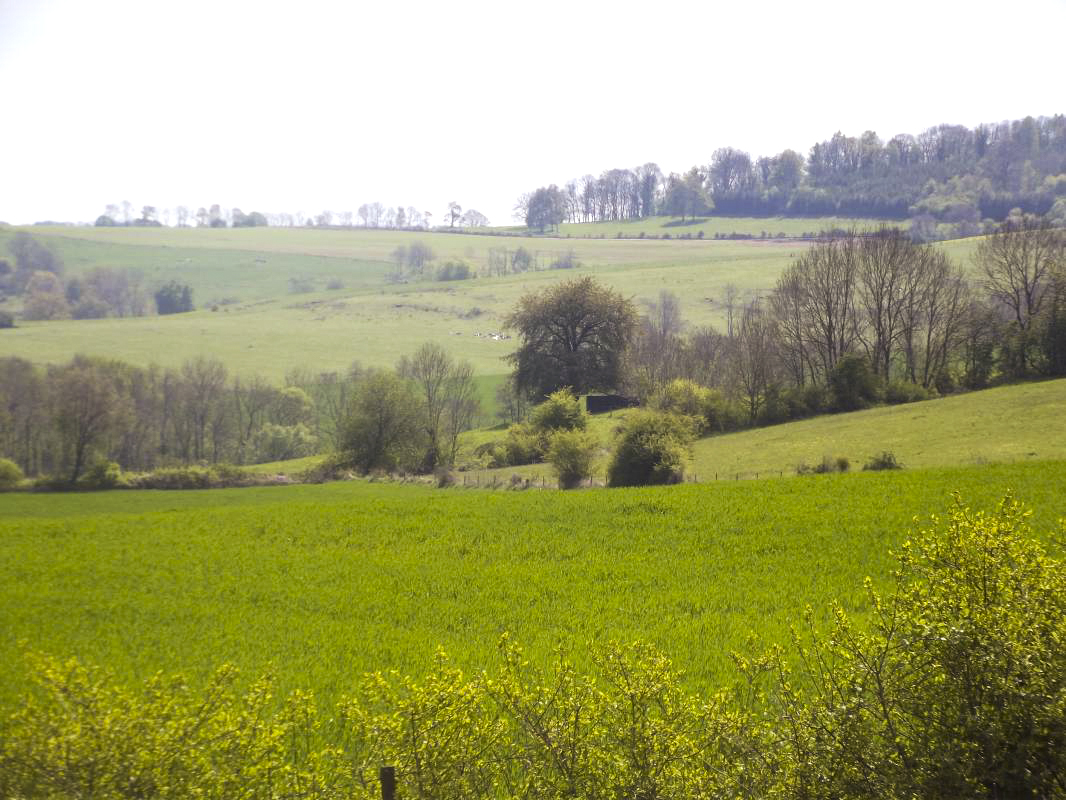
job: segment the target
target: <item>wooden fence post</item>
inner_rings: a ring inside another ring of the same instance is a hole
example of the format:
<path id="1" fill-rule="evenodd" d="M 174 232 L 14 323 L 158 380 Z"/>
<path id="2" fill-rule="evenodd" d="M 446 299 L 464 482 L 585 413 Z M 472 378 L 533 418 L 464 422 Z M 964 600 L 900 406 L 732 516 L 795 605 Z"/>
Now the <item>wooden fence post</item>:
<path id="1" fill-rule="evenodd" d="M 395 800 L 396 796 L 396 782 L 395 767 L 391 766 L 382 766 L 379 771 L 379 777 L 381 785 L 381 792 L 382 800 Z"/>

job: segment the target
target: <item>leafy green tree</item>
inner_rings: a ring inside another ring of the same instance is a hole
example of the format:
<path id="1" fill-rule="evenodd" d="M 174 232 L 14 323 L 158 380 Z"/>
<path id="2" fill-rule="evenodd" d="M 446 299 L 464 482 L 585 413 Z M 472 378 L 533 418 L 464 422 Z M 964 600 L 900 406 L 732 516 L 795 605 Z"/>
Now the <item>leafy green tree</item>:
<path id="1" fill-rule="evenodd" d="M 625 357 L 636 333 L 638 317 L 634 302 L 588 277 L 555 284 L 542 292 L 526 294 L 505 321 L 506 326 L 517 331 L 521 340 L 518 350 L 508 357 L 514 368 L 515 387 L 534 396 L 545 396 L 566 386 L 579 395 L 595 390 L 611 391 L 621 384 Z"/>
<path id="2" fill-rule="evenodd" d="M 881 382 L 866 357 L 855 354 L 849 354 L 840 359 L 828 376 L 828 383 L 833 396 L 834 407 L 839 411 L 853 411 L 868 407 L 880 398 Z"/>
<path id="3" fill-rule="evenodd" d="M 192 291 L 191 287 L 180 284 L 175 281 L 171 281 L 155 292 L 154 296 L 157 310 L 160 315 L 189 312 L 193 310 Z"/>
<path id="4" fill-rule="evenodd" d="M 348 417 L 344 425 L 341 444 L 341 455 L 352 465 L 365 472 L 376 469 L 413 468 L 417 467 L 425 450 L 425 429 L 419 401 L 410 384 L 390 371 L 377 371 L 367 375 L 357 388 Z"/>

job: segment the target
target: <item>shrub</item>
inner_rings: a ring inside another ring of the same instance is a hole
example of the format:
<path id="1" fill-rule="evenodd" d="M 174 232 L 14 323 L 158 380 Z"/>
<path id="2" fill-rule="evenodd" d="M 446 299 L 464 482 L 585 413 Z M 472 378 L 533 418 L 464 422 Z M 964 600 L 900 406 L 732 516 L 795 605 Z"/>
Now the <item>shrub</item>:
<path id="1" fill-rule="evenodd" d="M 92 464 L 85 472 L 78 482 L 82 488 L 93 490 L 104 490 L 117 488 L 124 483 L 119 465 L 113 461 L 99 460 Z"/>
<path id="2" fill-rule="evenodd" d="M 464 280 L 470 278 L 472 273 L 470 266 L 466 263 L 462 261 L 448 261 L 439 267 L 436 273 L 436 277 L 438 281 L 445 281 Z"/>
<path id="3" fill-rule="evenodd" d="M 4 311 L 0 311 L 0 329 L 7 329 L 16 327 L 14 317 L 11 313 Z"/>
<path id="4" fill-rule="evenodd" d="M 926 400 L 931 397 L 930 392 L 921 386 L 907 381 L 897 380 L 889 382 L 885 388 L 884 395 L 885 402 L 889 404 L 902 404 Z"/>
<path id="5" fill-rule="evenodd" d="M 608 486 L 622 486 L 659 485 L 681 482 L 688 454 L 688 448 L 695 435 L 691 419 L 679 415 L 652 411 L 639 411 L 630 415 L 623 424 L 617 445 L 608 467 Z"/>
<path id="6" fill-rule="evenodd" d="M 449 468 L 442 466 L 438 466 L 434 471 L 434 477 L 437 488 L 447 488 L 455 485 L 456 481 L 454 473 Z"/>
<path id="7" fill-rule="evenodd" d="M 254 444 L 257 463 L 264 463 L 304 457 L 313 453 L 316 442 L 316 438 L 304 424 L 282 425 L 267 423 L 256 434 Z"/>
<path id="8" fill-rule="evenodd" d="M 874 372 L 867 358 L 857 355 L 848 355 L 840 359 L 829 375 L 828 383 L 832 394 L 834 408 L 839 411 L 852 411 L 865 408 L 877 401 L 880 388 L 880 379 Z"/>
<path id="9" fill-rule="evenodd" d="M 1066 761 L 1066 571 L 1062 561 L 1049 556 L 1026 523 L 1028 514 L 1010 496 L 992 513 L 973 513 L 957 501 L 947 520 L 919 533 L 901 548 L 890 595 L 882 596 L 867 582 L 867 606 L 874 610 L 869 626 L 858 626 L 839 603 L 831 607 L 832 629 L 823 634 L 811 611 L 807 614 L 807 635 L 797 640 L 799 673 L 788 669 L 779 654 L 756 667 L 777 676 L 769 693 L 775 698 L 769 717 L 788 720 L 776 747 L 782 785 L 792 797 L 911 797 L 938 800 L 960 797 L 1059 797 Z"/>
<path id="10" fill-rule="evenodd" d="M 231 465 L 218 464 L 211 467 L 197 466 L 167 467 L 157 469 L 151 472 L 126 477 L 126 482 L 131 488 L 170 490 L 221 488 L 249 485 L 253 481 L 246 471 Z"/>
<path id="11" fill-rule="evenodd" d="M 904 467 L 899 463 L 893 453 L 889 451 L 885 451 L 869 460 L 863 467 L 863 471 L 899 470 Z"/>
<path id="12" fill-rule="evenodd" d="M 14 489 L 24 478 L 24 474 L 18 465 L 14 462 L 5 458 L 0 458 L 0 491 L 5 490 Z"/>
<path id="13" fill-rule="evenodd" d="M 558 430 L 551 435 L 547 452 L 547 459 L 556 475 L 561 489 L 575 489 L 582 481 L 591 477 L 593 461 L 598 447 L 596 439 L 588 433 L 578 430 Z"/>
<path id="14" fill-rule="evenodd" d="M 534 431 L 529 424 L 519 423 L 509 427 L 507 439 L 504 441 L 502 450 L 503 460 L 496 466 L 517 466 L 535 463 L 543 458 L 546 448 L 545 437 Z"/>
<path id="15" fill-rule="evenodd" d="M 835 456 L 825 455 L 820 462 L 812 466 L 805 463 L 798 464 L 796 470 L 798 475 L 815 474 L 826 474 L 836 472 L 848 472 L 850 469 L 850 460 L 845 456 Z"/>
<path id="16" fill-rule="evenodd" d="M 584 430 L 587 425 L 587 416 L 584 411 L 579 400 L 573 395 L 569 389 L 564 388 L 552 393 L 546 400 L 535 408 L 531 417 L 531 423 L 533 430 L 540 434 L 546 434 L 558 430 Z"/>

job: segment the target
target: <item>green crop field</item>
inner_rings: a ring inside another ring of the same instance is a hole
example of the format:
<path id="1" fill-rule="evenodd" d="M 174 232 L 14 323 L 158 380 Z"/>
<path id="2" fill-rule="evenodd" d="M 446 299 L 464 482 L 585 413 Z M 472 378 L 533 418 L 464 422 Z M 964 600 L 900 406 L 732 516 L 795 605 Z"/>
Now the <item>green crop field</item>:
<path id="1" fill-rule="evenodd" d="M 356 359 L 365 365 L 388 366 L 426 340 L 441 343 L 456 356 L 470 360 L 479 375 L 494 376 L 508 371 L 503 358 L 514 349 L 514 341 L 487 335 L 501 332 L 502 320 L 523 293 L 575 275 L 591 274 L 636 300 L 643 309 L 665 288 L 681 297 L 684 318 L 692 325 L 722 324 L 722 288 L 733 283 L 749 296 L 770 290 L 780 271 L 807 246 L 798 242 L 759 242 L 552 238 L 384 231 L 292 229 L 32 228 L 31 233 L 57 249 L 72 275 L 97 266 L 141 269 L 149 289 L 172 279 L 192 285 L 199 311 L 165 317 L 19 323 L 19 327 L 0 332 L 0 352 L 42 363 L 61 362 L 78 353 L 115 357 L 138 364 L 178 365 L 188 358 L 203 354 L 219 357 L 236 373 L 258 373 L 277 381 L 296 365 L 319 370 L 343 370 Z M 582 266 L 575 270 L 544 270 L 500 277 L 396 285 L 385 282 L 392 250 L 419 240 L 429 245 L 440 260 L 462 259 L 479 268 L 487 263 L 492 249 L 525 247 L 543 264 L 572 249 Z M 973 245 L 969 240 L 942 245 L 954 256 L 965 259 Z M 311 293 L 290 294 L 290 279 L 310 281 Z M 14 230 L 0 231 L 0 251 L 5 251 Z M 344 288 L 328 290 L 329 281 L 339 281 Z"/>
<path id="2" fill-rule="evenodd" d="M 20 647 L 79 657 L 110 668 L 123 682 L 164 669 L 201 679 L 222 661 L 232 661 L 252 675 L 274 665 L 284 688 L 306 687 L 326 702 L 352 686 L 363 671 L 393 668 L 416 675 L 425 669 L 440 645 L 466 670 L 489 665 L 499 633 L 509 630 L 541 659 L 556 642 L 581 648 L 590 641 L 641 639 L 652 642 L 673 656 L 693 686 L 704 687 L 730 679 L 730 650 L 745 649 L 749 634 L 779 642 L 808 602 L 821 609 L 834 596 L 861 615 L 863 576 L 885 581 L 892 562 L 888 551 L 907 535 L 913 517 L 944 510 L 957 489 L 972 506 L 989 507 L 1009 488 L 1035 509 L 1036 529 L 1049 532 L 1066 508 L 1066 461 L 776 480 L 654 489 L 571 492 L 448 490 L 357 482 L 314 486 L 204 491 L 0 496 L 0 703 L 8 706 L 25 686 Z"/>

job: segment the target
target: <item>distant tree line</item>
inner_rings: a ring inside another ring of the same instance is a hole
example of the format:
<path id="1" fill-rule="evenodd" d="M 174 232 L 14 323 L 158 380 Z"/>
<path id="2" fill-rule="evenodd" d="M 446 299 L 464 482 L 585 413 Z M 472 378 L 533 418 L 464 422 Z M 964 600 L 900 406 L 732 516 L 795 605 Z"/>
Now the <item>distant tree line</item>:
<path id="1" fill-rule="evenodd" d="M 455 462 L 459 434 L 478 422 L 481 402 L 469 363 L 455 361 L 437 345 L 428 344 L 400 362 L 395 371 L 363 369 L 357 363 L 345 372 L 292 369 L 279 387 L 260 377 L 232 375 L 219 360 L 202 356 L 186 361 L 180 368 L 138 367 L 115 360 L 77 356 L 68 363 L 41 368 L 19 357 L 0 358 L 0 458 L 12 459 L 26 475 L 49 475 L 63 483 L 75 486 L 94 464 L 113 462 L 124 470 L 147 471 L 166 466 L 196 464 L 250 464 L 297 458 L 321 452 L 341 452 L 338 462 L 362 470 L 399 468 L 428 471 Z"/>
<path id="2" fill-rule="evenodd" d="M 954 225 L 953 232 L 968 235 L 980 232 L 982 220 L 1004 221 L 1014 209 L 1023 214 L 1048 215 L 1066 225 L 1066 116 L 1059 115 L 975 126 L 937 125 L 916 136 L 902 133 L 884 141 L 871 130 L 852 138 L 839 132 L 810 148 L 806 156 L 791 150 L 758 158 L 732 146 L 715 150 L 709 163 L 693 166 L 686 174 L 664 174 L 654 162 L 632 169 L 613 169 L 557 185 L 544 186 L 519 197 L 514 214 L 531 229 L 547 231 L 562 223 L 617 221 L 664 215 L 685 218 L 711 213 L 734 215 L 848 216 L 900 219 L 917 216 L 927 232 L 938 224 Z"/>
<path id="3" fill-rule="evenodd" d="M 238 208 L 228 208 L 215 204 L 198 208 L 182 205 L 171 208 L 160 208 L 150 205 L 143 206 L 138 213 L 128 200 L 118 204 L 108 204 L 94 223 L 99 227 L 129 226 L 136 227 L 156 227 L 163 226 L 216 228 L 231 227 L 351 227 L 358 225 L 362 227 L 410 230 L 424 230 L 432 227 L 433 212 L 420 210 L 413 206 L 387 206 L 379 202 L 363 203 L 356 212 L 324 210 L 318 213 L 290 212 L 244 212 Z M 452 229 L 487 227 L 490 223 L 487 217 L 475 209 L 464 210 L 458 202 L 450 201 L 442 215 L 441 226 Z"/>
<path id="4" fill-rule="evenodd" d="M 8 250 L 14 262 L 0 258 L 0 299 L 7 295 L 22 299 L 22 318 L 29 320 L 83 319 L 142 316 L 154 310 L 160 314 L 176 313 L 193 310 L 192 288 L 172 281 L 150 293 L 144 285 L 143 276 L 138 270 L 102 267 L 96 267 L 79 276 L 66 276 L 62 259 L 54 250 L 24 231 L 16 232 L 8 244 Z"/>

